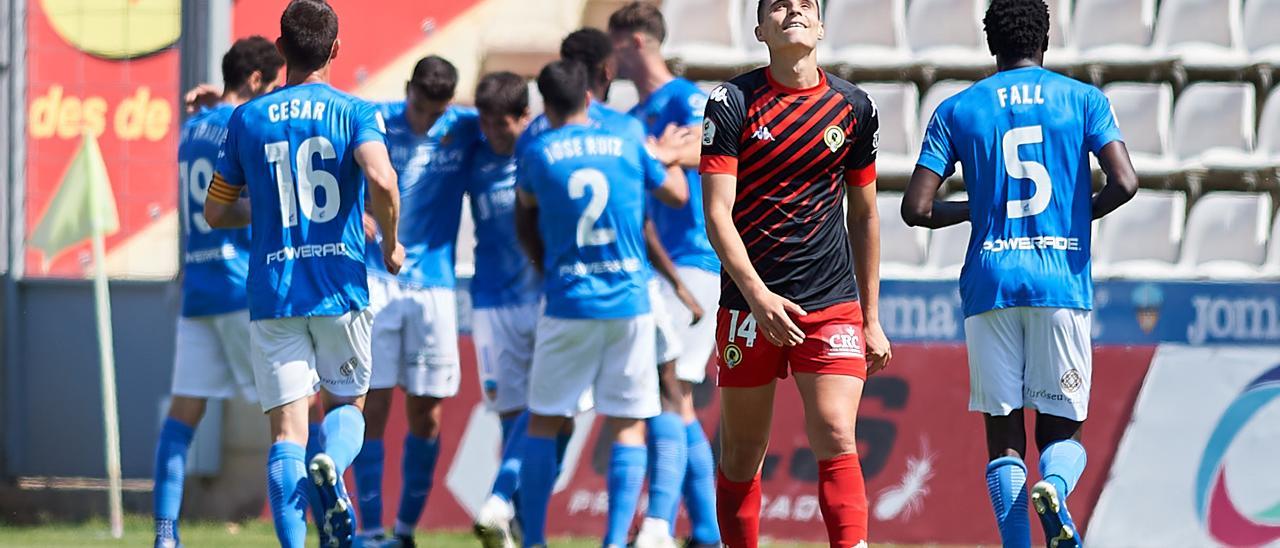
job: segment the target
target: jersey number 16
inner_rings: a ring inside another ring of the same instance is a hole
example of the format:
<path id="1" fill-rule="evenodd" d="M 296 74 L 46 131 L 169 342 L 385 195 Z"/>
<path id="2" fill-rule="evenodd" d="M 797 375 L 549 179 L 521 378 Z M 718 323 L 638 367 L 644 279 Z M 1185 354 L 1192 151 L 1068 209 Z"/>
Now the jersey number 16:
<path id="1" fill-rule="evenodd" d="M 294 170 L 290 163 L 290 144 L 287 140 L 265 144 L 265 158 L 274 168 L 279 195 L 283 227 L 292 227 L 298 224 L 297 208 L 300 204 L 303 215 L 313 222 L 322 223 L 334 220 L 341 205 L 341 196 L 337 179 L 331 172 L 313 167 L 313 157 L 318 154 L 322 160 L 331 160 L 337 157 L 335 148 L 326 137 L 315 136 L 302 141 L 298 147 L 293 165 L 297 167 L 297 191 L 295 192 Z M 317 204 L 317 189 L 324 189 L 324 201 L 322 205 Z"/>

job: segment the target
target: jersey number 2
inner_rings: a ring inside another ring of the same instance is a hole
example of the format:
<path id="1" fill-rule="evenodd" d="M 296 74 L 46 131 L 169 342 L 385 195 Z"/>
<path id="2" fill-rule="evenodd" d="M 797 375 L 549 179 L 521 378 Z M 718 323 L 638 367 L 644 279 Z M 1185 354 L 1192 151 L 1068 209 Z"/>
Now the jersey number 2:
<path id="1" fill-rule="evenodd" d="M 596 223 L 602 214 L 608 202 L 609 188 L 607 178 L 600 170 L 587 168 L 573 171 L 568 182 L 568 192 L 571 199 L 580 199 L 586 196 L 586 189 L 591 189 L 590 200 L 578 220 L 576 236 L 576 243 L 578 247 L 605 245 L 616 242 L 616 231 L 608 228 L 595 228 Z"/>
<path id="2" fill-rule="evenodd" d="M 334 220 L 341 204 L 340 190 L 336 177 L 327 171 L 313 167 L 313 157 L 318 154 L 322 160 L 331 160 L 337 157 L 334 146 L 326 137 L 314 136 L 303 141 L 298 147 L 294 161 L 298 174 L 296 193 L 292 166 L 290 162 L 288 140 L 265 144 L 265 157 L 274 168 L 278 187 L 283 227 L 292 227 L 298 224 L 297 210 L 300 204 L 303 215 L 313 222 L 322 223 Z M 317 189 L 324 189 L 324 205 L 317 205 Z"/>
<path id="3" fill-rule="evenodd" d="M 1048 171 L 1041 162 L 1018 159 L 1018 147 L 1023 145 L 1044 143 L 1042 126 L 1037 125 L 1014 128 L 1006 132 L 1002 140 L 1002 150 L 1006 171 L 1012 179 L 1030 179 L 1034 184 L 1034 192 L 1031 198 L 1023 200 L 1008 200 L 1007 205 L 1007 218 L 1013 219 L 1038 215 L 1048 207 L 1052 193 L 1052 185 Z"/>

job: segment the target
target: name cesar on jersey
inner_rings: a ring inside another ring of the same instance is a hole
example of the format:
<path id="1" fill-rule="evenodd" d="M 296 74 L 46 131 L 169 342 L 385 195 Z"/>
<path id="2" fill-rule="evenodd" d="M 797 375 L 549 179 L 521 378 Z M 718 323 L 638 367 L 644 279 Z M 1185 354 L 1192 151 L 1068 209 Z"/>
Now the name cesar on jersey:
<path id="1" fill-rule="evenodd" d="M 1080 251 L 1079 239 L 1072 237 L 1050 236 L 1034 236 L 1032 237 L 1022 237 L 988 240 L 983 243 L 983 251 L 991 252 L 1020 251 L 1038 249 L 1051 249 L 1065 251 Z"/>
<path id="2" fill-rule="evenodd" d="M 322 120 L 327 106 L 325 102 L 297 99 L 269 104 L 267 111 L 269 120 L 274 123 L 291 119 Z"/>
<path id="3" fill-rule="evenodd" d="M 553 164 L 559 161 L 584 156 L 584 155 L 621 157 L 623 153 L 623 139 L 616 137 L 594 137 L 580 138 L 575 138 L 556 140 L 552 141 L 543 147 L 542 151 L 548 163 Z"/>
<path id="4" fill-rule="evenodd" d="M 344 256 L 348 253 L 344 242 L 305 245 L 300 247 L 287 246 L 267 255 L 266 260 L 267 264 L 290 261 L 295 259 L 316 258 L 335 256 Z"/>

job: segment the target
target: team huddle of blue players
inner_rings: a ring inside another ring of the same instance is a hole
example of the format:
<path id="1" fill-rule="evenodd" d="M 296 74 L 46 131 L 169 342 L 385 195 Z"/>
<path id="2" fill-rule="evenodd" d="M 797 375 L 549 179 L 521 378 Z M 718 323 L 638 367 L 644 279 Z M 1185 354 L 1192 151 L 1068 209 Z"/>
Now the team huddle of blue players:
<path id="1" fill-rule="evenodd" d="M 375 105 L 329 86 L 329 63 L 339 50 L 337 16 L 322 0 L 295 0 L 285 9 L 277 42 L 255 37 L 237 41 L 223 59 L 224 90 L 218 104 L 201 109 L 185 122 L 178 157 L 185 222 L 183 300 L 171 406 L 156 448 L 155 546 L 180 546 L 178 520 L 187 451 L 207 399 L 240 396 L 260 402 L 273 436 L 266 466 L 269 502 L 280 544 L 304 546 L 309 510 L 323 546 L 411 546 L 434 480 L 444 399 L 457 395 L 462 376 L 455 303 L 457 239 L 465 202 L 475 224 L 475 272 L 470 285 L 477 364 L 486 403 L 501 417 L 503 441 L 499 472 L 476 518 L 475 531 L 484 547 L 545 546 L 548 504 L 577 414 L 591 407 L 604 416 L 610 448 L 605 546 L 626 546 L 646 476 L 650 502 L 632 541 L 637 547 L 673 547 L 677 509 L 684 502 L 691 522 L 690 546 L 719 546 L 713 452 L 692 408 L 692 385 L 703 381 L 715 343 L 721 264 L 706 235 L 698 166 L 705 93 L 668 71 L 657 47 L 664 34 L 658 9 L 638 1 L 611 17 L 609 33 L 585 28 L 564 39 L 560 59 L 544 67 L 536 80 L 547 112 L 531 121 L 525 78 L 506 72 L 484 75 L 476 88 L 476 109 L 452 105 L 459 74 L 449 62 L 435 55 L 418 61 L 405 87 L 406 100 Z M 1041 475 L 1029 495 L 1052 547 L 1082 545 L 1064 502 L 1083 471 L 1086 453 L 1078 441 L 1089 395 L 1090 223 L 1133 196 L 1132 170 L 1105 95 L 1038 66 L 1045 44 L 1027 39 L 1027 21 L 1040 22 L 1043 2 L 999 0 L 988 10 L 988 35 L 1000 72 L 941 104 L 929 125 L 902 211 L 908 223 L 936 228 L 970 220 L 973 232 L 960 281 L 972 379 L 970 409 L 985 414 L 990 458 L 986 480 L 1005 546 L 1029 546 L 1023 407 L 1036 408 Z M 403 445 L 401 494 L 392 531 L 383 528 L 384 433 L 395 387 L 404 391 L 409 430 Z M 605 107 L 610 81 L 619 73 L 636 83 L 642 101 L 628 114 Z M 968 202 L 941 202 L 935 195 L 957 164 L 963 166 Z M 1089 153 L 1098 156 L 1109 179 L 1102 193 L 1091 193 Z M 355 476 L 353 495 L 341 479 L 349 467 Z"/>

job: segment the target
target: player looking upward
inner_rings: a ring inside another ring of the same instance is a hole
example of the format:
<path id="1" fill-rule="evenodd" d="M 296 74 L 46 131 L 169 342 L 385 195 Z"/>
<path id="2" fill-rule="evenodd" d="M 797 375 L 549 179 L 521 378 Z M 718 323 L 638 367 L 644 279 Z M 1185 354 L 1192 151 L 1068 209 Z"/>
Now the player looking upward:
<path id="1" fill-rule="evenodd" d="M 769 47 L 770 65 L 736 77 L 711 92 L 703 128 L 701 169 L 708 233 L 725 269 L 717 331 L 722 454 L 716 495 L 719 521 L 725 544 L 736 548 L 757 546 L 761 497 L 759 472 L 768 443 L 776 380 L 792 373 L 804 404 L 806 432 L 819 464 L 819 506 L 833 547 L 864 546 L 867 538 L 867 503 L 855 438 L 855 422 L 865 377 L 888 364 L 891 349 L 878 320 L 879 221 L 876 211 L 875 161 L 878 120 L 873 102 L 859 87 L 823 72 L 817 65 L 815 49 L 824 32 L 816 0 L 763 0 L 758 3 L 756 37 Z M 848 213 L 844 216 L 841 203 L 847 199 Z"/>
<path id="2" fill-rule="evenodd" d="M 983 19 L 989 47 L 999 71 L 942 103 L 929 123 L 918 162 L 901 207 L 907 224 L 937 228 L 970 221 L 973 226 L 960 282 L 970 374 L 970 410 L 984 413 L 988 456 L 986 479 L 1004 547 L 1025 547 L 1031 544 L 1027 513 L 1024 408 L 1036 409 L 1035 441 L 1040 453 L 1039 468 L 1042 480 L 1031 489 L 1031 500 L 1041 520 L 1050 547 L 1079 546 L 1082 542 L 1065 504 L 1085 468 L 1086 454 L 1078 439 L 1086 416 L 1091 382 L 1090 310 L 1093 304 L 1090 265 L 1091 222 L 1120 206 L 1135 194 L 1138 183 L 1107 98 L 1099 89 L 1041 68 L 1050 28 L 1048 7 L 1040 0 L 993 0 Z M 968 202 L 941 202 L 935 198 L 941 182 L 954 172 L 956 162 L 962 165 Z M 1088 153 L 1098 156 L 1107 184 L 1093 196 Z"/>
<path id="3" fill-rule="evenodd" d="M 655 4 L 635 1 L 612 13 L 608 23 L 620 76 L 635 83 L 640 101 L 629 113 L 645 124 L 648 135 L 656 139 L 678 132 L 690 134 L 682 146 L 666 155 L 673 165 L 682 168 L 689 183 L 690 195 L 687 205 L 678 209 L 651 202 L 648 210 L 662 242 L 677 267 L 678 276 L 703 310 L 713 310 L 720 295 L 720 263 L 706 235 L 701 185 L 697 170 L 700 154 L 701 127 L 707 95 L 687 80 L 672 75 L 660 51 L 667 30 L 661 11 Z M 657 542 L 670 535 L 682 493 L 692 523 L 691 546 L 718 545 L 720 537 L 715 515 L 715 466 L 710 445 L 694 411 L 692 388 L 705 379 L 707 363 L 715 347 L 715 315 L 709 315 L 696 322 L 678 295 L 676 287 L 664 280 L 661 294 L 675 325 L 692 327 L 678 331 L 684 351 L 674 364 L 668 364 L 659 372 L 664 413 L 649 421 L 649 436 L 659 447 L 651 457 L 651 467 L 666 466 L 684 468 L 683 485 L 667 486 L 652 480 L 646 520 L 640 530 L 636 545 L 643 545 L 652 537 Z M 658 476 L 679 479 L 679 473 Z M 674 457 L 670 463 L 662 461 L 669 453 Z"/>
<path id="4" fill-rule="evenodd" d="M 178 150 L 179 182 L 184 215 L 183 246 L 182 313 L 178 321 L 171 404 L 157 443 L 154 488 L 155 547 L 172 547 L 180 544 L 178 525 L 187 455 L 195 428 L 204 414 L 207 399 L 240 396 L 250 401 L 256 400 L 249 349 L 249 318 L 246 290 L 250 236 L 247 229 L 221 230 L 210 228 L 202 212 L 218 154 L 227 131 L 227 122 L 235 107 L 276 87 L 284 60 L 271 42 L 259 35 L 237 40 L 221 60 L 224 90 L 216 107 L 201 110 L 184 123 Z"/>
<path id="5" fill-rule="evenodd" d="M 648 270 L 643 244 L 643 206 L 646 190 L 673 204 L 683 201 L 683 188 L 666 180 L 664 168 L 639 141 L 594 125 L 588 115 L 587 73 L 578 62 L 560 60 L 547 65 L 537 77 L 546 108 L 550 129 L 529 141 L 518 161 L 517 228 L 523 248 L 543 271 L 546 307 L 538 326 L 528 396 L 531 414 L 520 476 L 520 502 L 525 546 L 545 545 L 546 510 L 557 470 L 557 433 L 578 410 L 581 394 L 592 388 L 596 410 L 606 417 L 607 434 L 613 443 L 609 469 L 609 524 L 603 545 L 624 546 L 643 480 L 647 458 L 643 421 L 658 414 L 655 326 L 649 311 Z"/>
<path id="6" fill-rule="evenodd" d="M 406 260 L 393 294 L 373 322 L 373 368 L 367 412 L 366 448 L 356 462 L 357 489 L 360 503 L 362 538 L 382 537 L 381 479 L 384 456 L 382 440 L 390 408 L 391 390 L 398 385 L 405 391 L 408 425 L 401 465 L 403 483 L 394 532 L 402 545 L 412 545 L 414 530 L 427 501 L 440 448 L 439 439 L 443 400 L 457 394 L 460 381 L 460 363 L 457 343 L 455 257 L 464 186 L 461 182 L 465 154 L 479 138 L 475 110 L 451 105 L 458 78 L 457 68 L 441 57 L 429 56 L 417 61 L 406 87 L 406 100 L 380 105 L 387 124 L 387 146 L 398 177 L 404 212 L 401 237 L 406 247 Z"/>
<path id="7" fill-rule="evenodd" d="M 268 492 L 277 536 L 283 546 L 302 547 L 306 536 L 305 510 L 307 471 L 317 490 L 321 507 L 314 509 L 324 545 L 349 546 L 354 528 L 341 476 L 360 450 L 365 423 L 361 410 L 370 375 L 370 324 L 362 217 L 368 180 L 372 214 L 383 234 L 382 253 L 385 265 L 391 273 L 399 270 L 405 252 L 396 239 L 399 205 L 396 176 L 385 150 L 383 121 L 373 106 L 336 90 L 327 83 L 331 61 L 339 53 L 338 18 L 329 5 L 311 0 L 294 0 L 283 12 L 277 45 L 286 60 L 286 86 L 239 106 L 228 121 L 228 131 L 205 207 L 206 220 L 216 229 L 253 225 L 247 284 L 254 372 L 259 401 L 268 415 L 273 443 L 267 461 Z M 321 387 L 325 406 L 323 451 L 304 468 L 304 449 L 308 436 L 308 397 Z M 247 186 L 248 198 L 240 197 Z"/>

